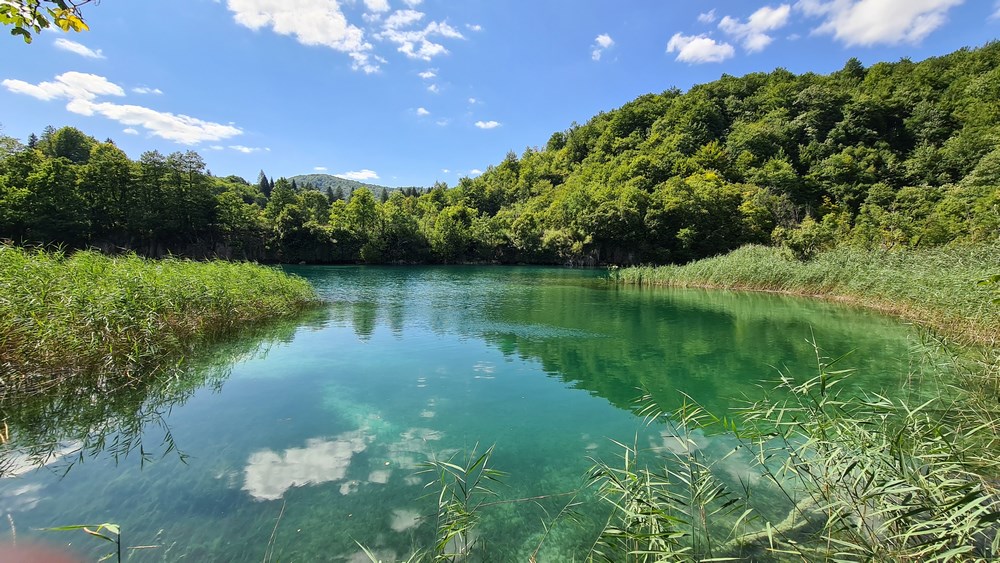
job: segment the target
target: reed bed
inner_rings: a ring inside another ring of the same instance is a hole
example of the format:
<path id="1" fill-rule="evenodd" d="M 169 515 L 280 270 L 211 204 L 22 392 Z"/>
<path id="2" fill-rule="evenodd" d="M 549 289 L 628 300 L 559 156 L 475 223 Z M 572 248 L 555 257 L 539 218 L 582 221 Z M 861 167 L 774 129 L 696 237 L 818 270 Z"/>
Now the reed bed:
<path id="1" fill-rule="evenodd" d="M 797 260 L 779 248 L 750 245 L 721 256 L 701 260 L 684 265 L 630 267 L 611 271 L 611 280 L 622 285 L 701 287 L 778 292 L 845 301 L 904 317 L 968 342 L 993 345 L 1000 339 L 1000 308 L 993 300 L 992 289 L 976 283 L 1000 272 L 1000 242 L 987 244 L 968 245 L 909 250 L 868 250 L 846 247 L 829 250 L 808 261 Z"/>
<path id="2" fill-rule="evenodd" d="M 70 254 L 0 245 L 0 395 L 44 389 L 74 375 L 97 374 L 102 385 L 122 383 L 170 362 L 175 363 L 198 344 L 227 335 L 244 326 L 296 313 L 318 302 L 316 295 L 309 283 L 272 268 L 247 263 L 199 262 L 177 259 L 149 260 L 130 255 L 110 257 L 89 250 Z"/>

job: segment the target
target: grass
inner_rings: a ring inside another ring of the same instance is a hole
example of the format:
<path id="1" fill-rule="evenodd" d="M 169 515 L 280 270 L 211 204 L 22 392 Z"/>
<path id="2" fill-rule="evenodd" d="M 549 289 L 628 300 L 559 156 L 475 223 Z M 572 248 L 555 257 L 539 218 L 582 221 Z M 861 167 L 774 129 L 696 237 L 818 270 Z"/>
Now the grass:
<path id="1" fill-rule="evenodd" d="M 318 301 L 309 283 L 272 268 L 247 263 L 199 262 L 175 259 L 149 260 L 130 255 L 110 257 L 89 250 L 70 254 L 0 245 L 0 396 L 42 390 L 76 375 L 98 375 L 100 385 L 117 385 L 148 374 L 191 353 L 197 345 L 233 333 L 241 327 L 300 312 Z"/>
<path id="2" fill-rule="evenodd" d="M 808 261 L 798 261 L 777 247 L 747 246 L 725 255 L 676 266 L 643 266 L 612 270 L 610 279 L 619 284 L 638 285 L 717 288 L 779 292 L 846 301 L 906 318 L 967 342 L 994 345 L 1000 340 L 1000 306 L 993 301 L 992 288 L 976 283 L 1000 272 L 1000 243 L 991 243 L 915 250 L 869 251 L 846 247 L 825 252 Z"/>

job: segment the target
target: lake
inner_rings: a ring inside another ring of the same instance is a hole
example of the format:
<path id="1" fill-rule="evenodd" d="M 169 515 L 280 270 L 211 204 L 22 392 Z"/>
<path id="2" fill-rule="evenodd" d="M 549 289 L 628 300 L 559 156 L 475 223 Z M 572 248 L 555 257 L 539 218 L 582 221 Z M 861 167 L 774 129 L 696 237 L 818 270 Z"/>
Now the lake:
<path id="1" fill-rule="evenodd" d="M 437 489 L 423 487 L 433 477 L 418 473 L 427 459 L 461 459 L 495 445 L 490 464 L 508 474 L 496 488 L 500 501 L 549 495 L 531 502 L 502 502 L 482 509 L 478 537 L 494 561 L 526 561 L 541 543 L 540 560 L 579 559 L 591 545 L 607 509 L 587 491 L 575 497 L 596 459 L 614 464 L 622 449 L 613 440 L 635 445 L 651 456 L 670 452 L 670 428 L 645 422 L 636 399 L 647 392 L 660 410 L 671 410 L 692 401 L 721 416 L 772 388 L 780 372 L 803 379 L 816 375 L 815 341 L 827 357 L 843 356 L 837 367 L 858 370 L 851 382 L 860 388 L 898 393 L 920 367 L 911 352 L 919 340 L 916 330 L 899 321 L 849 307 L 775 295 L 693 290 L 619 288 L 606 284 L 603 271 L 516 267 L 302 267 L 287 269 L 310 280 L 329 304 L 321 310 L 219 345 L 184 372 L 128 392 L 70 392 L 5 407 L 11 438 L 0 478 L 0 540 L 38 538 L 92 558 L 108 552 L 107 545 L 80 532 L 38 531 L 42 527 L 113 522 L 120 526 L 132 560 L 261 561 L 365 560 L 359 542 L 389 560 L 432 543 Z M 698 430 L 693 440 L 706 455 L 733 449 L 730 436 Z M 736 457 L 718 467 L 728 480 L 757 480 Z M 575 522 L 560 519 L 546 536 L 545 525 L 573 498 L 582 502 Z"/>

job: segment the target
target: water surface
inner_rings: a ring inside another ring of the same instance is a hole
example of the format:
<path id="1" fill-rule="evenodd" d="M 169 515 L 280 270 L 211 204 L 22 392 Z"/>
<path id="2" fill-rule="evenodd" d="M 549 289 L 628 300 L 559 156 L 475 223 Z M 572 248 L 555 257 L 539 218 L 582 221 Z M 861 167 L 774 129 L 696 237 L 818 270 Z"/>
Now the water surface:
<path id="1" fill-rule="evenodd" d="M 76 394 L 5 409 L 15 446 L 56 452 L 40 470 L 8 451 L 0 486 L 0 514 L 8 515 L 18 538 L 40 537 L 87 556 L 103 555 L 106 546 L 82 534 L 39 532 L 40 527 L 113 521 L 122 525 L 124 545 L 159 547 L 131 551 L 131 560 L 262 560 L 269 551 L 281 561 L 360 560 L 359 541 L 387 558 L 402 557 L 433 539 L 434 489 L 424 489 L 428 476 L 416 474 L 426 459 L 459 456 L 496 444 L 492 464 L 510 474 L 497 490 L 507 499 L 571 492 L 580 488 L 594 459 L 613 461 L 620 451 L 615 439 L 655 453 L 669 450 L 668 428 L 644 424 L 634 399 L 648 391 L 664 411 L 694 400 L 718 415 L 761 394 L 781 372 L 804 379 L 816 375 L 815 341 L 827 357 L 847 355 L 838 366 L 858 369 L 854 385 L 903 393 L 914 369 L 909 352 L 916 338 L 913 330 L 897 321 L 848 307 L 777 296 L 714 291 L 619 288 L 605 284 L 601 271 L 530 268 L 442 268 L 304 267 L 290 269 L 312 281 L 330 305 L 293 323 L 222 346 L 186 375 L 122 396 Z M 500 504 L 484 510 L 479 535 L 496 561 L 526 560 L 543 538 L 544 525 L 570 497 L 557 496 L 537 503 Z M 577 525 L 559 525 L 544 539 L 541 560 L 563 560 L 586 553 L 605 509 L 595 502 Z M 696 445 L 707 453 L 733 448 L 727 436 L 698 433 Z M 757 479 L 735 458 L 720 470 L 733 479 Z"/>

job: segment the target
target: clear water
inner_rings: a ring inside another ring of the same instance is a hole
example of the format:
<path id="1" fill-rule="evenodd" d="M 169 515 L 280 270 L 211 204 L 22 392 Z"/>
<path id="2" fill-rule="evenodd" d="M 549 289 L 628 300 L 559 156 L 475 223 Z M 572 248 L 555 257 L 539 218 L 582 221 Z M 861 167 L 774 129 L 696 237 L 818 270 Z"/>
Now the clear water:
<path id="1" fill-rule="evenodd" d="M 661 427 L 645 425 L 633 400 L 647 389 L 662 410 L 676 408 L 687 396 L 719 414 L 760 395 L 781 370 L 803 378 L 815 375 L 814 339 L 829 357 L 850 353 L 839 365 L 858 369 L 855 384 L 871 389 L 900 389 L 913 369 L 908 360 L 916 333 L 900 322 L 850 308 L 778 296 L 705 291 L 616 288 L 602 282 L 603 272 L 536 268 L 426 268 L 306 267 L 291 269 L 313 282 L 330 304 L 323 311 L 224 346 L 185 375 L 126 394 L 75 394 L 4 408 L 14 447 L 57 454 L 39 469 L 8 451 L 0 487 L 0 543 L 16 530 L 18 542 L 38 538 L 90 558 L 107 553 L 107 545 L 80 533 L 37 531 L 47 526 L 119 522 L 125 546 L 158 546 L 127 551 L 130 560 L 259 561 L 269 554 L 279 561 L 364 560 L 357 541 L 386 558 L 403 557 L 433 540 L 434 489 L 423 488 L 428 476 L 416 474 L 422 462 L 496 445 L 492 465 L 510 474 L 497 490 L 505 500 L 571 492 L 581 488 L 594 458 L 614 462 L 621 440 L 654 452 L 667 448 Z M 496 505 L 483 509 L 479 535 L 493 561 L 525 561 L 542 541 L 539 560 L 579 559 L 591 544 L 605 509 L 586 492 L 579 523 L 560 522 L 546 537 L 544 525 L 571 497 Z M 732 449 L 727 436 L 698 433 L 696 443 L 707 452 Z M 721 469 L 735 479 L 747 471 L 735 457 Z"/>

